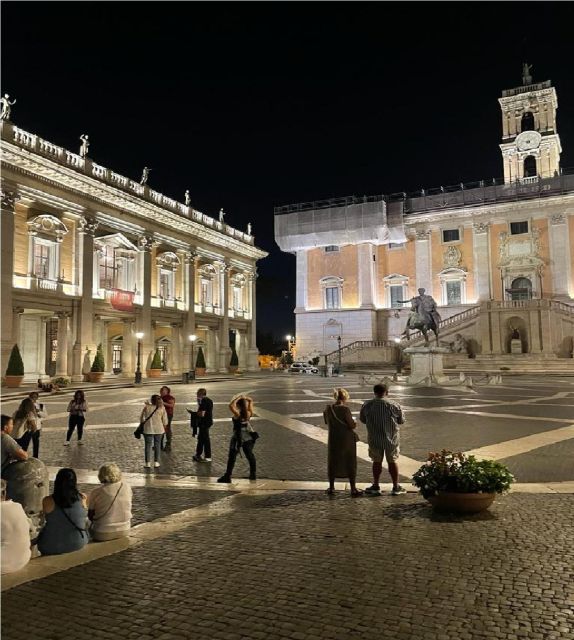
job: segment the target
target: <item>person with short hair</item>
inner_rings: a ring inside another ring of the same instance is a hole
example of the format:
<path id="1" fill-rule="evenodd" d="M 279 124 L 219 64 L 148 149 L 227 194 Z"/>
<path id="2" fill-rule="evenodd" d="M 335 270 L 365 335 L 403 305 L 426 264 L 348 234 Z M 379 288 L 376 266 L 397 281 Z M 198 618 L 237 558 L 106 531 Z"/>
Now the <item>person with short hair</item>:
<path id="1" fill-rule="evenodd" d="M 3 474 L 8 465 L 19 460 L 27 460 L 28 456 L 27 452 L 23 450 L 15 439 L 11 436 L 14 424 L 12 416 L 1 415 L 1 473 Z"/>
<path id="2" fill-rule="evenodd" d="M 175 397 L 171 395 L 171 389 L 167 386 L 161 386 L 160 393 L 166 412 L 168 421 L 165 431 L 165 445 L 162 437 L 162 450 L 167 451 L 171 451 L 172 441 L 172 427 L 171 427 L 174 414 L 175 401 Z"/>
<path id="3" fill-rule="evenodd" d="M 88 517 L 91 522 L 90 532 L 94 541 L 107 541 L 126 536 L 130 532 L 132 513 L 132 490 L 129 484 L 123 481 L 121 471 L 116 463 L 106 463 L 100 467 L 97 475 L 102 485 L 92 490 L 88 497 Z"/>
<path id="4" fill-rule="evenodd" d="M 67 409 L 69 413 L 68 428 L 64 446 L 69 446 L 74 430 L 77 428 L 78 445 L 83 445 L 83 430 L 85 422 L 85 415 L 88 410 L 88 406 L 83 390 L 76 390 L 72 399 L 69 403 Z"/>
<path id="5" fill-rule="evenodd" d="M 145 468 L 151 468 L 152 447 L 154 451 L 154 468 L 160 467 L 162 437 L 168 422 L 167 414 L 160 395 L 155 394 L 151 396 L 149 403 L 146 401 L 140 417 L 140 423 L 144 423 L 143 432 L 145 443 Z"/>
<path id="6" fill-rule="evenodd" d="M 209 430 L 213 424 L 213 401 L 207 395 L 207 391 L 204 387 L 197 390 L 197 399 L 198 407 L 197 412 L 198 424 L 198 430 L 196 452 L 192 459 L 196 462 L 212 462 L 212 457 L 210 435 Z"/>
<path id="7" fill-rule="evenodd" d="M 391 495 L 397 495 L 406 493 L 405 489 L 399 484 L 399 474 L 398 461 L 400 449 L 400 435 L 398 425 L 404 424 L 404 414 L 399 404 L 388 400 L 388 386 L 382 383 L 374 385 L 373 392 L 375 397 L 365 402 L 361 408 L 359 420 L 366 425 L 368 436 L 369 455 L 372 460 L 373 484 L 364 491 L 369 495 L 381 495 L 379 481 L 382 470 L 382 460 L 386 457 L 389 472 L 393 485 Z"/>
<path id="8" fill-rule="evenodd" d="M 323 414 L 325 423 L 328 427 L 328 470 L 329 488 L 326 493 L 332 496 L 335 492 L 335 478 L 348 478 L 351 489 L 351 495 L 355 497 L 364 493 L 356 487 L 357 460 L 356 455 L 356 424 L 347 403 L 350 398 L 348 391 L 342 388 L 334 388 L 333 393 L 335 402 L 326 407 Z"/>
<path id="9" fill-rule="evenodd" d="M 11 573 L 22 569 L 29 561 L 31 557 L 30 526 L 30 522 L 24 511 L 22 505 L 7 498 L 7 482 L 1 479 L 0 524 L 1 528 L 0 541 L 1 552 L 0 556 L 1 574 Z"/>
<path id="10" fill-rule="evenodd" d="M 42 555 L 57 555 L 78 550 L 84 547 L 89 541 L 89 536 L 86 529 L 87 507 L 87 497 L 78 490 L 76 472 L 70 468 L 61 468 L 55 477 L 53 493 L 43 499 L 42 507 L 45 518 L 45 524 L 38 537 L 38 549 Z"/>
<path id="11" fill-rule="evenodd" d="M 232 475 L 238 452 L 242 450 L 249 463 L 250 471 L 249 480 L 256 480 L 256 460 L 253 450 L 257 435 L 250 424 L 250 420 L 253 415 L 253 400 L 247 396 L 241 395 L 232 399 L 229 405 L 229 408 L 232 414 L 233 434 L 230 441 L 229 448 L 227 466 L 225 474 L 216 481 L 219 483 L 232 483 Z"/>
<path id="12" fill-rule="evenodd" d="M 27 451 L 31 440 L 33 445 L 33 457 L 39 458 L 39 446 L 41 430 L 41 421 L 34 402 L 29 396 L 23 400 L 14 414 L 14 438 L 25 452 Z"/>

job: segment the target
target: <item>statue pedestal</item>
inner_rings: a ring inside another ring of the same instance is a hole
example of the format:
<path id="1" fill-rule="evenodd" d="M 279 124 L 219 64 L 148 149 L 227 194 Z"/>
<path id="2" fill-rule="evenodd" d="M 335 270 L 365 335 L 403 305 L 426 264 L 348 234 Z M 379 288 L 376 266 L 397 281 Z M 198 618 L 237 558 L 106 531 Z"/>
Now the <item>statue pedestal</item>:
<path id="1" fill-rule="evenodd" d="M 450 382 L 450 379 L 444 375 L 443 368 L 443 355 L 451 352 L 447 347 L 409 347 L 404 349 L 404 353 L 410 355 L 411 370 L 411 374 L 406 381 L 409 385 L 424 385 L 429 386 L 438 385 L 442 385 Z"/>
<path id="2" fill-rule="evenodd" d="M 512 339 L 510 343 L 510 353 L 513 354 L 522 354 L 522 343 L 520 339 Z"/>

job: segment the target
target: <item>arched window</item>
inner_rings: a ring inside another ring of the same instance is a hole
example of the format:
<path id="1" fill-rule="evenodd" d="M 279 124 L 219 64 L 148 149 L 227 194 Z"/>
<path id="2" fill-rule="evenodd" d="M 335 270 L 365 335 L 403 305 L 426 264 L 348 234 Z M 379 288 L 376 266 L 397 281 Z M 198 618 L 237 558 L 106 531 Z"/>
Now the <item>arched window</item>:
<path id="1" fill-rule="evenodd" d="M 533 177 L 537 175 L 537 166 L 536 159 L 533 155 L 528 155 L 524 160 L 524 176 L 525 178 L 529 177 Z"/>
<path id="2" fill-rule="evenodd" d="M 511 284 L 511 300 L 528 300 L 532 298 L 532 283 L 530 279 L 525 277 L 520 277 L 513 280 Z"/>
<path id="3" fill-rule="evenodd" d="M 535 129 L 534 122 L 534 117 L 532 112 L 525 112 L 522 117 L 521 122 L 521 132 L 527 131 L 531 131 Z"/>

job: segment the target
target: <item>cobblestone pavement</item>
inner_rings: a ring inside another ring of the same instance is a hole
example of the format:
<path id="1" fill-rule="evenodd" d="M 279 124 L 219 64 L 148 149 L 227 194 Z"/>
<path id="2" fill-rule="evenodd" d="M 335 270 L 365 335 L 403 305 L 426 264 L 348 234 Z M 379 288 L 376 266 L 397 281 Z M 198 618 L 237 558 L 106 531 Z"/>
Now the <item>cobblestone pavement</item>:
<path id="1" fill-rule="evenodd" d="M 571 496 L 515 494 L 499 498 L 488 513 L 466 518 L 434 514 L 418 496 L 353 499 L 344 494 L 331 499 L 318 492 L 288 492 L 267 497 L 240 495 L 234 511 L 121 552 L 21 586 L 3 593 L 2 639 L 7 640 L 276 640 L 360 639 L 365 640 L 570 640 L 574 639 L 574 538 Z"/>
<path id="2" fill-rule="evenodd" d="M 574 471 L 571 463 L 574 438 L 574 377 L 507 377 L 502 386 L 484 386 L 449 388 L 393 387 L 391 395 L 404 406 L 408 420 L 401 430 L 401 453 L 415 461 L 425 461 L 428 451 L 444 448 L 467 451 L 496 447 L 495 451 L 484 454 L 506 461 L 520 482 L 574 481 Z M 276 373 L 249 379 L 209 383 L 208 390 L 215 403 L 216 423 L 212 429 L 213 459 L 212 464 L 195 464 L 191 460 L 195 445 L 189 430 L 186 407 L 194 408 L 195 385 L 173 385 L 173 392 L 177 400 L 174 428 L 175 436 L 173 454 L 163 456 L 161 474 L 217 476 L 223 473 L 231 428 L 227 404 L 232 394 L 248 391 L 255 397 L 256 406 L 266 411 L 266 418 L 254 421 L 261 435 L 256 447 L 259 477 L 295 480 L 322 480 L 326 476 L 326 444 L 305 431 L 304 427 L 325 431 L 322 414 L 334 384 L 348 387 L 352 397 L 351 408 L 356 415 L 362 402 L 371 396 L 371 385 L 361 385 L 359 376 L 353 375 L 329 380 L 313 376 Z M 68 396 L 52 396 L 45 399 L 50 414 L 42 434 L 41 457 L 50 466 L 72 466 L 93 470 L 106 460 L 116 460 L 125 471 L 142 471 L 143 443 L 133 438 L 132 432 L 137 424 L 142 403 L 154 389 L 128 388 L 87 392 L 90 405 L 84 447 L 63 447 Z M 370 462 L 360 458 L 358 466 L 359 480 L 366 482 L 370 479 Z M 280 421 L 291 416 L 302 427 L 298 431 L 287 428 Z M 237 465 L 237 478 L 247 474 L 247 464 L 240 458 Z M 15 411 L 17 401 L 4 403 L 4 412 Z M 361 440 L 366 441 L 366 429 L 359 424 Z"/>

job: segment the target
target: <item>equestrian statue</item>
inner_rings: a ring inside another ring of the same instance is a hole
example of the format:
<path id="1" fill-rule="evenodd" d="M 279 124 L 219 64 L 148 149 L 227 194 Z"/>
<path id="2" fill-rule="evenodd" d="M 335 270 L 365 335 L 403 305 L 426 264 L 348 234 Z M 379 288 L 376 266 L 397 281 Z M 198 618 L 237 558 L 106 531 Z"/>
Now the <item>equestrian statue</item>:
<path id="1" fill-rule="evenodd" d="M 408 340 L 410 339 L 410 330 L 420 330 L 424 336 L 425 346 L 429 346 L 429 341 L 427 333 L 430 329 L 435 333 L 437 346 L 439 343 L 439 325 L 441 318 L 436 308 L 436 303 L 432 296 L 425 294 L 425 288 L 418 288 L 419 295 L 407 301 L 398 301 L 404 304 L 411 302 L 411 311 L 405 329 L 402 335 Z"/>

